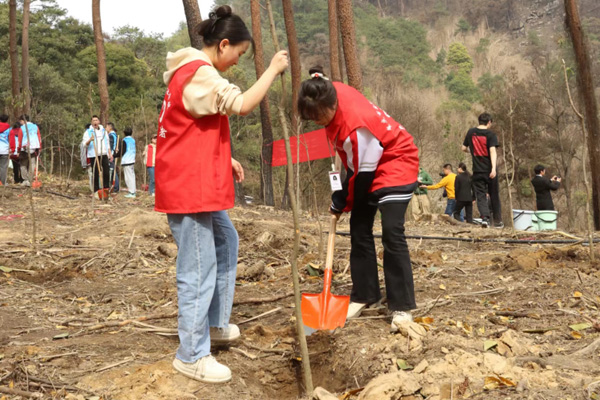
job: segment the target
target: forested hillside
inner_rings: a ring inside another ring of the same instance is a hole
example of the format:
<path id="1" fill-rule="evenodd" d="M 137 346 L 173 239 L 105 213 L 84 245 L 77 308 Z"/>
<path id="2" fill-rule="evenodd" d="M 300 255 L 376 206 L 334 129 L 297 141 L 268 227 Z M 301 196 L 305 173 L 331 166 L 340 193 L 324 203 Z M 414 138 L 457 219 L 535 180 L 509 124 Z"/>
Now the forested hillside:
<path id="1" fill-rule="evenodd" d="M 467 159 L 459 149 L 466 129 L 475 123 L 475 116 L 485 109 L 494 115 L 496 128 L 506 152 L 500 169 L 503 190 L 507 193 L 506 181 L 514 181 L 513 196 L 519 208 L 531 208 L 533 198 L 529 182 L 534 164 L 545 163 L 556 174 L 562 175 L 564 189 L 559 192 L 559 208 L 568 218 L 568 226 L 575 228 L 584 203 L 584 190 L 580 181 L 582 142 L 576 119 L 569 106 L 562 73 L 562 58 L 572 67 L 570 44 L 564 31 L 562 2 L 550 0 L 476 0 L 361 0 L 353 2 L 365 91 L 368 96 L 404 125 L 413 135 L 420 149 L 422 165 L 434 175 L 445 162 L 456 164 Z M 43 156 L 43 168 L 56 174 L 67 174 L 73 153 L 77 165 L 77 146 L 84 126 L 99 107 L 95 53 L 92 27 L 72 18 L 52 0 L 37 0 L 32 10 L 30 30 L 32 117 L 41 127 L 46 150 Z M 188 45 L 187 27 L 183 24 L 178 32 L 167 38 L 131 27 L 122 27 L 113 34 L 105 35 L 110 100 L 110 120 L 115 122 L 118 131 L 131 124 L 141 147 L 155 130 L 157 114 L 165 88 L 162 79 L 166 53 Z M 316 64 L 329 68 L 327 10 L 326 2 L 315 0 L 296 0 L 294 9 L 303 73 Z M 249 178 L 244 187 L 245 193 L 260 199 L 260 117 L 257 111 L 247 118 L 231 118 L 235 156 L 243 162 Z M 11 77 L 8 53 L 8 3 L 4 0 L 0 5 L 0 57 L 0 106 L 7 112 L 11 110 Z M 594 0 L 583 0 L 581 13 L 592 48 L 596 71 L 600 76 L 600 9 Z M 226 75 L 245 89 L 256 79 L 252 57 L 247 57 Z M 317 196 L 324 200 L 329 195 L 325 180 L 320 177 L 330 162 L 325 160 L 313 164 L 312 172 L 317 178 Z M 274 1 L 276 27 L 282 43 L 286 43 L 281 4 Z M 230 3 L 250 23 L 249 2 L 218 0 L 217 4 Z M 265 14 L 263 18 L 263 40 L 267 59 L 274 53 Z M 312 198 L 310 179 L 303 179 L 301 202 L 306 209 Z M 284 171 L 275 170 L 274 185 L 276 199 L 282 199 Z M 281 137 L 279 123 L 273 114 L 275 138 Z M 277 102 L 277 88 L 271 91 L 271 102 Z M 308 166 L 302 165 L 301 174 L 309 175 Z M 570 83 L 574 86 L 574 75 L 569 68 Z M 316 128 L 308 124 L 302 128 L 306 131 Z M 512 115 L 513 133 L 508 127 Z"/>

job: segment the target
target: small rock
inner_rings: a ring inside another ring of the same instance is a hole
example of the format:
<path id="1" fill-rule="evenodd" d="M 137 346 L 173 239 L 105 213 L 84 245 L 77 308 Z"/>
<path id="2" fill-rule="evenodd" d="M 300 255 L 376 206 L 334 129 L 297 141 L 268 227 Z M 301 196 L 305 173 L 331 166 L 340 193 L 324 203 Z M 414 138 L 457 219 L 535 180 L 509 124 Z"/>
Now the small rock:
<path id="1" fill-rule="evenodd" d="M 171 243 L 168 243 L 164 244 L 160 244 L 157 249 L 162 254 L 170 258 L 173 258 L 177 256 L 177 247 L 175 244 Z"/>
<path id="2" fill-rule="evenodd" d="M 338 400 L 338 398 L 323 388 L 322 387 L 318 387 L 314 389 L 312 396 L 312 400 Z"/>
<path id="3" fill-rule="evenodd" d="M 519 392 L 523 392 L 527 390 L 528 390 L 528 383 L 527 379 L 522 379 L 518 384 L 516 389 L 518 393 Z"/>
<path id="4" fill-rule="evenodd" d="M 449 350 L 447 348 L 443 347 L 441 347 L 441 349 L 442 353 L 447 354 L 449 354 Z"/>
<path id="5" fill-rule="evenodd" d="M 393 400 L 398 399 L 415 394 L 417 392 L 422 388 L 418 381 L 412 373 L 407 373 L 404 371 L 397 371 L 399 372 L 382 375 L 374 379 L 368 384 L 357 400 Z"/>
<path id="6" fill-rule="evenodd" d="M 413 371 L 413 372 L 419 374 L 425 371 L 429 366 L 429 364 L 427 360 L 424 359 L 416 365 Z"/>

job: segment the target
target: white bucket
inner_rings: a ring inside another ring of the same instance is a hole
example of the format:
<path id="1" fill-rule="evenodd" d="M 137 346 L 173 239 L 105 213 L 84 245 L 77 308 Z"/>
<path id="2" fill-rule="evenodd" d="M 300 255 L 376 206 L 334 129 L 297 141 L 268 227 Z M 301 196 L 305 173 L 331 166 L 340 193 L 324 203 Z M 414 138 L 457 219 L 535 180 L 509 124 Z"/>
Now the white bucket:
<path id="1" fill-rule="evenodd" d="M 513 218 L 514 228 L 517 230 L 526 231 L 530 231 L 535 230 L 534 226 L 532 222 L 532 218 L 534 214 L 534 211 L 528 210 L 523 210 L 513 209 Z"/>

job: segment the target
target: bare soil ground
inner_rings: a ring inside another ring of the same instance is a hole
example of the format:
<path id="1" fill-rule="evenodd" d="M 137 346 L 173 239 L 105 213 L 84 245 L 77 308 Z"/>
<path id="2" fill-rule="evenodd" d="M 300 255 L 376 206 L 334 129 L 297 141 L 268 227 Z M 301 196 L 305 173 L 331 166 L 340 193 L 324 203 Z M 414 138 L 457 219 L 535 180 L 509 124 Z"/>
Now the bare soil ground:
<path id="1" fill-rule="evenodd" d="M 302 395 L 301 372 L 294 327 L 292 287 L 289 261 L 292 245 L 292 221 L 290 213 L 259 206 L 236 208 L 229 213 L 240 234 L 240 269 L 232 322 L 241 324 L 242 340 L 227 348 L 214 348 L 214 355 L 233 369 L 233 382 L 217 386 L 198 383 L 176 373 L 170 365 L 177 347 L 176 324 L 175 250 L 165 216 L 152 211 L 153 201 L 145 192 L 130 202 L 120 196 L 106 205 L 96 202 L 93 211 L 83 183 L 67 194 L 77 197 L 75 201 L 44 192 L 58 189 L 48 182 L 34 197 L 38 226 L 36 250 L 32 245 L 32 214 L 25 189 L 0 188 L 0 399 L 20 399 L 16 389 L 48 399 L 297 399 Z M 590 264 L 586 246 L 454 242 L 409 239 L 419 308 L 414 314 L 427 333 L 423 337 L 392 334 L 384 302 L 334 332 L 318 332 L 308 337 L 315 386 L 323 387 L 341 399 L 600 399 L 600 361 L 599 342 L 600 273 L 597 265 Z M 303 214 L 300 262 L 303 292 L 321 292 L 321 277 L 311 275 L 307 264 L 319 269 L 325 254 L 320 254 L 317 219 Z M 486 230 L 436 219 L 430 222 L 407 223 L 407 234 L 461 237 L 511 237 L 511 230 Z M 334 271 L 334 294 L 348 294 L 351 286 L 348 268 L 349 237 L 337 236 Z M 272 314 L 250 321 L 245 320 L 276 309 Z M 337 230 L 349 231 L 346 217 Z M 327 229 L 327 215 L 321 215 L 322 226 Z"/>

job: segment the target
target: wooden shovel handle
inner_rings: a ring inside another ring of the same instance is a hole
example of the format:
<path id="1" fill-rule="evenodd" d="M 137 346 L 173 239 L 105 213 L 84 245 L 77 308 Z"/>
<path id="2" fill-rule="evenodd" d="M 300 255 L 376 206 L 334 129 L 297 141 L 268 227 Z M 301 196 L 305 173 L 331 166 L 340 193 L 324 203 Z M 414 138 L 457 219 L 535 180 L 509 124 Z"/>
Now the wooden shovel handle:
<path id="1" fill-rule="evenodd" d="M 326 264 L 325 270 L 332 270 L 335 241 L 336 231 L 337 217 L 333 214 L 331 217 L 329 232 L 327 247 Z"/>

